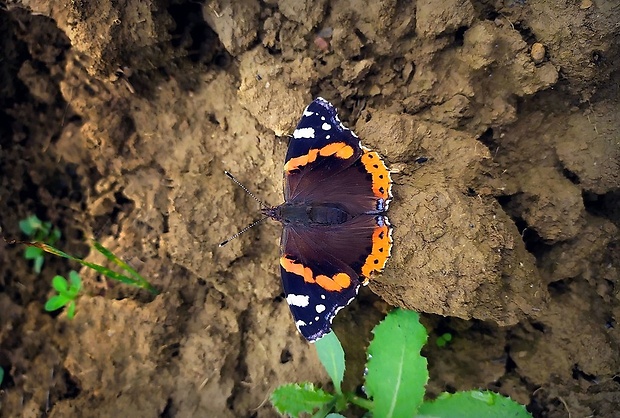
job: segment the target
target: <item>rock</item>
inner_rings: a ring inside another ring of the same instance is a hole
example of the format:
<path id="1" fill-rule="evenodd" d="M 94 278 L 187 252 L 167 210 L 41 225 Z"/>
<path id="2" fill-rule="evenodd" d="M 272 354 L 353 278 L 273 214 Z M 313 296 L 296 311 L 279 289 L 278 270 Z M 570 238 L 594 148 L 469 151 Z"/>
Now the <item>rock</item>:
<path id="1" fill-rule="evenodd" d="M 533 61 L 537 64 L 541 63 L 544 60 L 545 56 L 546 50 L 543 44 L 537 42 L 532 45 L 530 54 Z"/>

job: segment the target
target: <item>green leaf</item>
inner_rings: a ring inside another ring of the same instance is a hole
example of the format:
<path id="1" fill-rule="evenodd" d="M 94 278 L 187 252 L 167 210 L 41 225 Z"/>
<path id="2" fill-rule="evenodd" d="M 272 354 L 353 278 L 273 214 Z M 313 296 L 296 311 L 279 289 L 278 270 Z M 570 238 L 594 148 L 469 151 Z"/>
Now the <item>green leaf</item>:
<path id="1" fill-rule="evenodd" d="M 28 236 L 32 236 L 36 231 L 42 227 L 42 223 L 35 214 L 29 217 L 20 221 L 19 222 L 19 226 L 22 232 Z"/>
<path id="2" fill-rule="evenodd" d="M 44 261 L 44 257 L 43 256 L 37 257 L 39 258 L 34 259 L 34 270 L 36 274 L 40 274 Z"/>
<path id="3" fill-rule="evenodd" d="M 59 309 L 67 304 L 70 300 L 64 296 L 60 295 L 55 295 L 50 298 L 46 303 L 44 307 L 45 311 L 51 312 Z"/>
<path id="4" fill-rule="evenodd" d="M 76 271 L 73 270 L 69 272 L 70 288 L 76 291 L 76 294 L 81 289 L 82 283 L 81 279 L 79 275 Z"/>
<path id="5" fill-rule="evenodd" d="M 452 335 L 449 333 L 445 333 L 438 337 L 437 336 L 436 345 L 441 348 L 442 348 L 446 346 L 452 339 Z"/>
<path id="6" fill-rule="evenodd" d="M 68 319 L 73 319 L 73 318 L 75 315 L 76 304 L 75 301 L 71 301 L 68 305 L 67 316 Z"/>
<path id="7" fill-rule="evenodd" d="M 0 368 L 0 385 L 2 384 L 4 376 L 4 370 L 1 366 Z"/>
<path id="8" fill-rule="evenodd" d="M 317 341 L 315 343 L 318 355 L 321 362 L 331 378 L 337 393 L 341 393 L 341 384 L 344 376 L 345 366 L 345 354 L 341 344 L 334 332 L 330 332 Z"/>
<path id="9" fill-rule="evenodd" d="M 22 232 L 26 235 L 31 236 L 33 231 L 33 229 L 28 219 L 24 219 L 19 221 L 19 227 Z"/>
<path id="10" fill-rule="evenodd" d="M 29 260 L 36 259 L 40 257 L 42 257 L 44 252 L 40 248 L 34 247 L 27 247 L 24 252 L 24 258 Z"/>
<path id="11" fill-rule="evenodd" d="M 52 245 L 56 243 L 61 237 L 61 232 L 58 228 L 54 228 L 47 241 L 49 243 L 48 244 Z"/>
<path id="12" fill-rule="evenodd" d="M 59 275 L 55 275 L 52 281 L 52 286 L 57 292 L 62 293 L 66 293 L 69 289 L 69 285 L 66 279 Z"/>
<path id="13" fill-rule="evenodd" d="M 34 234 L 34 241 L 45 241 L 48 239 L 52 226 L 51 222 L 47 221 L 49 222 L 43 222 L 39 227 L 35 229 Z"/>
<path id="14" fill-rule="evenodd" d="M 422 404 L 418 412 L 418 418 L 431 416 L 434 418 L 449 418 L 457 416 L 461 418 L 491 418 L 500 417 L 523 418 L 531 418 L 532 416 L 524 406 L 505 396 L 489 391 L 482 391 L 474 390 L 466 392 L 458 392 L 454 394 L 444 393 L 435 400 L 426 402 Z"/>
<path id="15" fill-rule="evenodd" d="M 365 386 L 366 393 L 374 400 L 373 407 L 373 415 L 382 418 L 414 416 L 423 400 L 426 384 L 428 380 L 427 362 L 425 358 L 421 356 L 420 351 L 427 339 L 427 330 L 419 323 L 419 316 L 416 312 L 397 309 L 389 313 L 387 317 L 373 330 L 374 338 L 369 347 L 368 354 L 367 372 Z"/>
<path id="16" fill-rule="evenodd" d="M 288 384 L 278 387 L 272 394 L 270 398 L 272 404 L 279 413 L 286 414 L 296 417 L 303 413 L 311 413 L 315 410 L 320 408 L 334 400 L 334 395 L 327 393 L 321 389 L 317 388 L 311 383 L 303 383 L 301 384 Z"/>

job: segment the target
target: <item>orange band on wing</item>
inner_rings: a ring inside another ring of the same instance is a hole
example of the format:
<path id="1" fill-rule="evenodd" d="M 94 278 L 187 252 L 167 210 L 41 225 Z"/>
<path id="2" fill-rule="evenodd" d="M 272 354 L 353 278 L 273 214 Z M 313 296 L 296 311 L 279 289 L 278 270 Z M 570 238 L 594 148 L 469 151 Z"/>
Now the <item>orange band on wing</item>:
<path id="1" fill-rule="evenodd" d="M 315 161 L 320 156 L 326 157 L 327 156 L 335 156 L 341 159 L 347 159 L 353 156 L 355 150 L 351 146 L 343 142 L 337 142 L 328 144 L 321 148 L 310 149 L 307 154 L 292 158 L 284 165 L 284 171 L 289 172 L 298 169 Z"/>
<path id="2" fill-rule="evenodd" d="M 391 179 L 389 171 L 387 167 L 376 152 L 365 150 L 363 156 L 362 154 L 361 160 L 365 168 L 372 176 L 372 186 L 375 197 L 384 199 L 386 200 L 390 198 L 391 183 Z"/>
<path id="3" fill-rule="evenodd" d="M 372 273 L 382 271 L 391 253 L 392 239 L 389 232 L 389 225 L 384 225 L 382 226 L 376 226 L 373 232 L 372 241 L 372 248 L 371 252 L 367 257 L 361 269 L 361 274 L 365 278 L 364 283 L 365 285 L 370 278 Z"/>
<path id="4" fill-rule="evenodd" d="M 311 283 L 315 282 L 314 276 L 312 270 L 308 267 L 303 266 L 302 264 L 295 261 L 284 256 L 282 256 L 280 261 L 281 266 L 287 271 L 303 277 L 305 282 Z"/>
<path id="5" fill-rule="evenodd" d="M 348 274 L 341 272 L 335 274 L 331 277 L 324 275 L 318 275 L 315 277 L 312 271 L 309 267 L 306 267 L 301 263 L 286 256 L 282 256 L 280 259 L 280 263 L 284 270 L 286 271 L 303 277 L 304 281 L 308 283 L 316 283 L 324 289 L 330 291 L 338 291 L 347 288 L 351 285 L 351 278 Z"/>

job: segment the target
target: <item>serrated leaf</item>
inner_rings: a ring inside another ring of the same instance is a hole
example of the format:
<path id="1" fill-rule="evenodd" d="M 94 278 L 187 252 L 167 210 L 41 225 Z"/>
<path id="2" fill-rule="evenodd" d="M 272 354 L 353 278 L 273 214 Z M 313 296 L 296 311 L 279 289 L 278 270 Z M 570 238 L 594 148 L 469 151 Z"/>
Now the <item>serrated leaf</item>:
<path id="1" fill-rule="evenodd" d="M 52 286 L 57 292 L 62 293 L 66 293 L 69 289 L 69 285 L 66 279 L 60 275 L 56 275 L 55 277 L 54 275 L 52 282 Z"/>
<path id="2" fill-rule="evenodd" d="M 426 402 L 422 404 L 418 412 L 418 418 L 428 417 L 439 418 L 449 418 L 457 416 L 461 418 L 491 418 L 500 417 L 523 418 L 531 418 L 532 416 L 524 406 L 505 396 L 489 391 L 475 391 L 459 392 L 454 394 L 444 393 L 435 400 Z"/>
<path id="3" fill-rule="evenodd" d="M 382 418 L 414 416 L 423 400 L 426 384 L 428 380 L 427 362 L 420 352 L 427 339 L 427 331 L 419 321 L 419 316 L 416 312 L 398 309 L 389 313 L 387 317 L 373 330 L 374 336 L 368 350 L 369 359 L 367 363 L 367 372 L 365 386 L 366 393 L 373 399 L 373 415 Z"/>
<path id="4" fill-rule="evenodd" d="M 50 298 L 45 304 L 44 309 L 49 312 L 51 312 L 59 309 L 69 302 L 69 299 L 61 295 L 55 295 Z"/>
<path id="5" fill-rule="evenodd" d="M 314 343 L 320 360 L 330 377 L 333 383 L 337 393 L 341 393 L 341 384 L 344 376 L 345 366 L 345 353 L 339 340 L 333 331 L 332 331 Z"/>
<path id="6" fill-rule="evenodd" d="M 287 414 L 296 417 L 303 413 L 311 413 L 334 400 L 334 395 L 327 393 L 321 389 L 317 388 L 311 383 L 303 383 L 301 384 L 287 384 L 279 387 L 271 394 L 270 401 L 277 411 L 281 414 Z"/>

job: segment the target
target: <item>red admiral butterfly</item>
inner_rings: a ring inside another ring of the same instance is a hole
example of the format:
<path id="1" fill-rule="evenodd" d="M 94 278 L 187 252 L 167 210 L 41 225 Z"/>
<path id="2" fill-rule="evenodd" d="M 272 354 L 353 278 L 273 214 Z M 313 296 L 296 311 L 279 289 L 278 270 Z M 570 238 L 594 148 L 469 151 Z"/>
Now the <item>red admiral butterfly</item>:
<path id="1" fill-rule="evenodd" d="M 298 330 L 311 343 L 331 331 L 331 323 L 338 311 L 349 304 L 355 297 L 361 284 L 367 284 L 373 273 L 382 271 L 387 261 L 392 247 L 391 227 L 385 214 L 392 197 L 390 172 L 378 154 L 362 146 L 357 136 L 340 122 L 334 107 L 322 98 L 317 98 L 306 108 L 289 144 L 284 167 L 284 204 L 263 209 L 263 214 L 283 224 L 280 265 L 284 291 Z"/>

